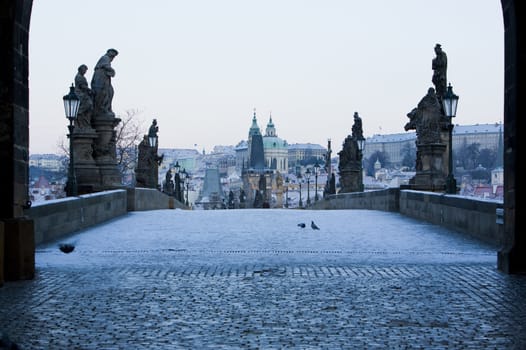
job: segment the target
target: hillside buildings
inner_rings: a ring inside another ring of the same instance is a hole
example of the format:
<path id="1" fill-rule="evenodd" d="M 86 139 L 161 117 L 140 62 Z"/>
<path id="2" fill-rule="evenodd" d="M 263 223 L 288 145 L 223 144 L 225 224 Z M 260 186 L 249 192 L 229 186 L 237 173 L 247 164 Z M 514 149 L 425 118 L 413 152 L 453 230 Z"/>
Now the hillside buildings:
<path id="1" fill-rule="evenodd" d="M 383 152 L 387 154 L 389 161 L 392 166 L 400 166 L 404 155 L 404 148 L 408 147 L 415 148 L 416 135 L 415 132 L 400 133 L 384 135 L 374 135 L 366 139 L 364 158 L 369 159 L 375 152 Z M 497 150 L 499 147 L 499 140 L 502 140 L 502 124 L 495 123 L 493 124 L 459 125 L 455 125 L 453 132 L 453 151 L 457 150 L 465 144 L 479 143 L 481 149 L 490 149 Z"/>

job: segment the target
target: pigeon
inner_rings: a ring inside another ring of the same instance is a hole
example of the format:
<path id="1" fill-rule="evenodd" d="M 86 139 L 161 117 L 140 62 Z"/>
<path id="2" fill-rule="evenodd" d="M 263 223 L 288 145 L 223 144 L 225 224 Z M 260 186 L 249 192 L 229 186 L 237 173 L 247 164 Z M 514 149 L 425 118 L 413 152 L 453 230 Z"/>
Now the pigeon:
<path id="1" fill-rule="evenodd" d="M 311 222 L 311 228 L 314 230 L 319 230 L 319 228 L 312 220 Z"/>
<path id="2" fill-rule="evenodd" d="M 67 254 L 72 252 L 74 250 L 75 246 L 71 244 L 66 243 L 64 244 L 60 244 L 59 247 L 60 251 Z"/>
<path id="3" fill-rule="evenodd" d="M 305 228 L 306 226 L 306 224 L 304 223 L 300 223 L 296 225 L 300 227 L 302 228 Z"/>

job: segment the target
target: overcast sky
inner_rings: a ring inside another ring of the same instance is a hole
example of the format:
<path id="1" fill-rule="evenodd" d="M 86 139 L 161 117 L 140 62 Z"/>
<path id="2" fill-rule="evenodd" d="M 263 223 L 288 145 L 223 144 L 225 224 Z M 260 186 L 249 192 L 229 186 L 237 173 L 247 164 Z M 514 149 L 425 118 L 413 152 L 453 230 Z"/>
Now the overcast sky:
<path id="1" fill-rule="evenodd" d="M 115 91 L 113 109 L 118 115 L 132 109 L 141 111 L 137 118 L 144 120 L 145 133 L 153 117 L 159 121 L 159 147 L 211 149 L 215 145 L 234 145 L 247 138 L 254 107 L 263 133 L 271 112 L 279 136 L 291 143 L 317 143 L 325 146 L 328 138 L 333 139 L 333 148 L 338 149 L 351 130 L 354 110 L 362 116 L 365 136 L 403 132 L 407 114 L 431 88 L 433 48 L 439 42 L 448 57 L 448 78 L 460 99 L 456 120 L 457 124 L 493 123 L 503 120 L 503 65 L 504 55 L 502 11 L 498 0 L 370 0 L 259 0 L 150 0 L 46 0 L 33 2 L 30 39 L 30 153 L 58 153 L 57 143 L 68 134 L 62 100 L 81 63 L 88 66 L 87 79 L 91 80 L 94 65 L 109 47 L 120 51 L 112 64 L 117 74 L 112 81 Z"/>

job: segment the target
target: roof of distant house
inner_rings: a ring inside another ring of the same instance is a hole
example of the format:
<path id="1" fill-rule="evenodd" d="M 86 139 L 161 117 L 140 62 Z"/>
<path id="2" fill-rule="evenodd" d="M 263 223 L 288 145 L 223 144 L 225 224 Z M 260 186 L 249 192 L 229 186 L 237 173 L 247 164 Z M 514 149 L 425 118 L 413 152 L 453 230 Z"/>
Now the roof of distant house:
<path id="1" fill-rule="evenodd" d="M 289 149 L 304 149 L 321 150 L 325 150 L 325 148 L 318 144 L 304 143 L 298 143 L 294 144 L 291 144 L 289 145 Z"/>
<path id="2" fill-rule="evenodd" d="M 470 134 L 491 133 L 497 133 L 502 131 L 502 124 L 498 123 L 492 123 L 490 124 L 460 125 L 455 125 L 453 132 L 454 135 Z M 413 131 L 403 133 L 399 133 L 382 135 L 376 134 L 371 137 L 366 138 L 366 143 L 386 143 L 390 142 L 411 141 L 416 138 L 416 133 Z"/>

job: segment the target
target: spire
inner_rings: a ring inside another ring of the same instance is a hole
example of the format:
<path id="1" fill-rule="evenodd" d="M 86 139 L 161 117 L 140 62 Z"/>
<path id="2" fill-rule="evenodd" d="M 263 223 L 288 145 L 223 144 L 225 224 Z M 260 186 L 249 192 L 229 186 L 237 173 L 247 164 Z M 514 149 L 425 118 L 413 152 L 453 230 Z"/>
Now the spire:
<path id="1" fill-rule="evenodd" d="M 270 112 L 270 114 L 269 121 L 266 128 L 266 135 L 264 136 L 269 136 L 273 137 L 278 135 L 276 135 L 276 130 L 272 120 L 272 116 Z"/>
<path id="2" fill-rule="evenodd" d="M 254 107 L 253 119 L 252 120 L 252 124 L 249 131 L 249 141 L 251 138 L 251 136 L 259 134 L 261 134 L 259 126 L 257 125 L 256 110 Z"/>

